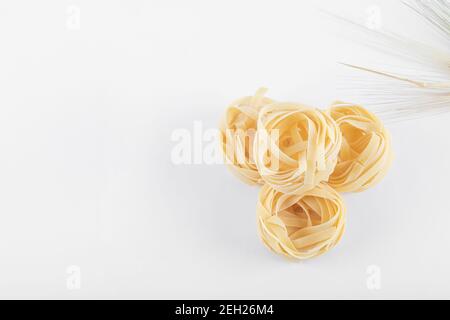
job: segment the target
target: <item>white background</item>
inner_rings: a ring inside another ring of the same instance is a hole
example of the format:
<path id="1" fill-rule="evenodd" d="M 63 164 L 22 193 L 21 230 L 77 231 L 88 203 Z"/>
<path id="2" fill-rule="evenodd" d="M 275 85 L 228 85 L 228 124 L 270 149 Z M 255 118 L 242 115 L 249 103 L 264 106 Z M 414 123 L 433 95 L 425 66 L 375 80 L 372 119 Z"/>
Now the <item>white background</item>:
<path id="1" fill-rule="evenodd" d="M 338 247 L 322 257 L 301 263 L 290 262 L 267 251 L 258 238 L 255 223 L 257 189 L 241 184 L 221 165 L 175 165 L 171 162 L 172 132 L 179 127 L 192 130 L 194 120 L 202 121 L 204 129 L 215 128 L 228 103 L 238 97 L 251 94 L 262 84 L 270 89 L 269 96 L 281 100 L 294 100 L 321 107 L 336 99 L 343 99 L 340 61 L 352 62 L 371 55 L 369 48 L 356 46 L 339 35 L 339 24 L 316 8 L 322 8 L 364 22 L 367 8 L 375 4 L 382 9 L 383 26 L 420 37 L 421 30 L 415 16 L 396 1 L 229 1 L 95 0 L 9 1 L 0 3 L 0 296 L 6 298 L 324 298 L 450 298 L 450 207 L 448 182 L 450 178 L 450 115 L 390 125 L 397 159 L 387 178 L 379 185 L 364 193 L 345 196 L 348 207 L 348 222 L 345 237 Z M 69 291 L 67 268 L 74 265 L 81 269 L 81 288 Z M 380 269 L 381 288 L 373 291 L 367 284 L 371 264 Z M 79 30 L 71 23 L 77 8 L 80 12 Z"/>

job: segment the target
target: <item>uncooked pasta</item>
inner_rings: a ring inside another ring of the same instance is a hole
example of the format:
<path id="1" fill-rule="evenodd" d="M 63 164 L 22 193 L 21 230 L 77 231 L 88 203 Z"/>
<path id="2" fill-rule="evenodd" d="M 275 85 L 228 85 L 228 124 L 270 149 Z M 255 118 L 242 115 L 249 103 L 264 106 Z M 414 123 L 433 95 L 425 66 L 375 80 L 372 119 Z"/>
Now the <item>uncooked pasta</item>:
<path id="1" fill-rule="evenodd" d="M 393 158 L 393 154 L 391 146 L 390 135 L 380 120 L 373 114 L 364 108 L 356 105 L 341 103 L 335 103 L 330 109 L 330 115 L 338 124 L 343 135 L 343 141 L 337 165 L 329 180 L 329 184 L 338 191 L 343 192 L 358 192 L 363 191 L 379 182 L 386 174 L 391 164 Z"/>
<path id="2" fill-rule="evenodd" d="M 241 98 L 233 102 L 228 108 L 220 126 L 222 151 L 223 150 L 225 157 L 225 162 L 234 174 L 243 181 L 251 185 L 256 184 L 262 184 L 262 180 L 253 159 L 253 142 L 256 129 L 257 120 L 259 111 L 262 106 L 272 103 L 272 100 L 263 96 L 268 89 L 260 88 L 255 95 Z"/>
<path id="3" fill-rule="evenodd" d="M 322 181 L 327 181 L 335 167 L 342 140 L 341 132 L 335 122 L 328 114 L 317 109 L 294 103 L 273 103 L 262 108 L 259 114 L 257 136 L 255 143 L 255 160 L 259 173 L 264 181 L 277 190 L 284 193 L 290 193 L 301 194 L 313 188 Z"/>
<path id="4" fill-rule="evenodd" d="M 295 103 L 277 102 L 263 96 L 267 89 L 260 89 L 254 96 L 242 98 L 231 104 L 221 125 L 221 143 L 227 161 L 233 172 L 243 181 L 250 184 L 262 184 L 257 205 L 257 227 L 263 243 L 273 252 L 299 260 L 303 260 L 323 254 L 338 244 L 345 230 L 346 210 L 343 200 L 339 192 L 357 192 L 365 190 L 378 182 L 386 175 L 393 159 L 390 137 L 382 122 L 372 113 L 360 106 L 343 103 L 335 103 L 329 110 L 325 111 Z"/>
<path id="5" fill-rule="evenodd" d="M 325 183 L 321 183 L 314 188 L 300 195 L 294 195 L 284 194 L 275 190 L 266 184 L 261 189 L 259 196 L 257 208 L 257 221 L 259 233 L 263 242 L 270 250 L 288 257 L 303 260 L 323 254 L 335 246 L 342 237 L 345 227 L 346 208 L 340 195 L 333 189 Z"/>

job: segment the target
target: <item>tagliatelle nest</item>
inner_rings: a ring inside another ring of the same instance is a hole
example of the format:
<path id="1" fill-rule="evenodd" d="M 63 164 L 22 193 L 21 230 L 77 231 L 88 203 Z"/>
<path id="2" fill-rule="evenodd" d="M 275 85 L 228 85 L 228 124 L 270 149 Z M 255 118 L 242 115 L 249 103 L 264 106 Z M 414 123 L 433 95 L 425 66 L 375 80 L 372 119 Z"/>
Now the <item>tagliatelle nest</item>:
<path id="1" fill-rule="evenodd" d="M 263 184 L 259 194 L 257 209 L 257 221 L 259 234 L 265 245 L 273 251 L 288 257 L 303 260 L 323 254 L 335 246 L 341 238 L 345 228 L 346 208 L 338 191 L 362 191 L 380 181 L 385 175 L 392 161 L 392 152 L 389 134 L 377 117 L 362 107 L 343 103 L 336 103 L 327 112 L 295 103 L 280 103 L 264 97 L 265 89 L 261 89 L 253 96 L 239 99 L 229 107 L 221 127 L 221 141 L 225 156 L 233 172 L 242 180 L 251 184 Z"/>
<path id="2" fill-rule="evenodd" d="M 391 145 L 390 136 L 383 124 L 375 115 L 360 106 L 342 103 L 335 103 L 330 109 L 330 115 L 338 124 L 343 135 L 343 142 L 339 155 L 339 159 L 335 169 L 329 180 L 329 184 L 338 191 L 343 192 L 358 192 L 363 191 L 379 182 L 386 174 L 392 162 L 393 156 Z"/>
<path id="3" fill-rule="evenodd" d="M 342 237 L 345 227 L 346 208 L 340 195 L 328 185 L 322 183 L 301 195 L 288 195 L 277 191 L 265 184 L 260 191 L 257 210 L 259 233 L 264 244 L 270 249 L 275 252 L 289 257 L 303 260 L 323 254 L 335 246 Z"/>
<path id="4" fill-rule="evenodd" d="M 334 169 L 337 161 L 337 157 L 341 146 L 342 136 L 340 131 L 334 120 L 326 113 L 316 109 L 293 103 L 274 103 L 262 108 L 259 115 L 255 145 L 255 161 L 260 174 L 264 181 L 277 190 L 286 193 L 301 194 L 313 188 L 319 183 L 327 180 Z"/>
<path id="5" fill-rule="evenodd" d="M 253 158 L 253 143 L 256 130 L 258 114 L 262 106 L 272 103 L 272 100 L 263 96 L 268 89 L 262 88 L 257 91 L 255 95 L 241 98 L 233 102 L 228 108 L 220 126 L 221 140 L 221 144 L 225 157 L 226 163 L 234 174 L 243 181 L 251 185 L 263 183 Z"/>

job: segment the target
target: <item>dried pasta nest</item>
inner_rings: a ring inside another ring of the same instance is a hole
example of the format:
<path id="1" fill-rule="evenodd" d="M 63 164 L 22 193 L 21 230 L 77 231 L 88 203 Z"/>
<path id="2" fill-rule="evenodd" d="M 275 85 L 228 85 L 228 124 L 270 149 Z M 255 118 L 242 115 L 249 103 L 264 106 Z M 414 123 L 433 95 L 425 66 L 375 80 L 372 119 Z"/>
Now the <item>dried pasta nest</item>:
<path id="1" fill-rule="evenodd" d="M 263 96 L 268 89 L 262 88 L 253 96 L 244 97 L 233 102 L 228 108 L 220 126 L 220 136 L 221 146 L 225 156 L 225 162 L 234 174 L 241 180 L 251 185 L 258 184 L 262 184 L 263 182 L 253 159 L 253 143 L 256 130 L 258 114 L 259 110 L 265 105 L 272 103 L 272 100 Z"/>
<path id="2" fill-rule="evenodd" d="M 360 106 L 338 102 L 333 104 L 329 110 L 323 111 L 295 103 L 276 102 L 264 96 L 266 89 L 262 88 L 253 96 L 241 98 L 230 105 L 220 127 L 222 148 L 228 165 L 237 176 L 246 183 L 262 185 L 257 206 L 257 226 L 262 241 L 272 251 L 291 258 L 302 260 L 321 255 L 337 245 L 343 235 L 345 227 L 346 209 L 339 192 L 357 192 L 365 190 L 378 182 L 386 175 L 393 158 L 389 133 L 378 118 L 372 113 Z"/>
<path id="3" fill-rule="evenodd" d="M 313 188 L 323 181 L 327 181 L 335 167 L 342 140 L 342 135 L 336 123 L 326 112 L 294 103 L 272 103 L 262 108 L 259 113 L 257 128 L 257 135 L 255 139 L 255 161 L 260 175 L 265 182 L 280 192 L 291 194 L 301 194 Z"/>
<path id="4" fill-rule="evenodd" d="M 382 122 L 373 114 L 361 106 L 343 103 L 335 103 L 329 110 L 331 117 L 336 121 L 343 135 L 343 141 L 336 167 L 329 180 L 329 184 L 338 191 L 343 192 L 358 192 L 363 191 L 379 182 L 386 174 L 392 162 L 393 156 L 390 137 Z"/>
<path id="5" fill-rule="evenodd" d="M 335 246 L 341 240 L 345 227 L 346 208 L 340 195 L 332 188 L 323 182 L 314 188 L 301 195 L 288 195 L 277 191 L 266 184 L 260 191 L 257 209 L 258 231 L 263 242 L 270 250 L 288 257 L 303 260 L 323 254 Z"/>

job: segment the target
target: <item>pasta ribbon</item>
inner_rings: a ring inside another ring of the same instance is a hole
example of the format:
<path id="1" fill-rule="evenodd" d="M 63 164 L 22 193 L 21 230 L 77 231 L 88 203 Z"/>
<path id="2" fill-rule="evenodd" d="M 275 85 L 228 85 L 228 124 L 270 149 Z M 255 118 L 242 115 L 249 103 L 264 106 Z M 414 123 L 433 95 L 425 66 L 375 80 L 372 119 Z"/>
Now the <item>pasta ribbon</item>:
<path id="1" fill-rule="evenodd" d="M 390 135 L 380 120 L 372 113 L 360 106 L 338 102 L 333 104 L 329 111 L 330 115 L 337 123 L 343 135 L 343 141 L 336 167 L 329 180 L 329 184 L 338 191 L 343 192 L 360 192 L 365 190 L 379 182 L 386 174 L 391 165 L 393 158 Z"/>
<path id="2" fill-rule="evenodd" d="M 259 114 L 257 126 L 258 130 L 255 140 L 255 161 L 260 175 L 265 182 L 277 190 L 287 194 L 301 194 L 312 189 L 323 181 L 327 181 L 330 175 L 334 170 L 342 141 L 342 135 L 336 123 L 326 112 L 294 103 L 273 103 L 262 108 Z"/>
<path id="3" fill-rule="evenodd" d="M 259 110 L 265 105 L 272 103 L 272 100 L 263 96 L 268 89 L 260 88 L 255 95 L 241 98 L 233 102 L 228 108 L 220 126 L 220 136 L 221 144 L 225 157 L 225 162 L 234 174 L 241 180 L 250 185 L 259 184 L 263 183 L 253 158 L 253 146 L 256 129 L 258 114 Z"/>
<path id="4" fill-rule="evenodd" d="M 260 191 L 257 209 L 257 222 L 259 234 L 264 244 L 274 252 L 292 258 L 302 260 L 314 257 L 323 254 L 335 246 L 340 240 L 345 229 L 346 209 L 341 196 L 332 188 L 325 183 L 320 183 L 319 185 L 301 195 L 290 195 L 279 192 L 265 184 Z"/>
<path id="5" fill-rule="evenodd" d="M 338 244 L 344 233 L 346 220 L 346 207 L 339 192 L 360 192 L 378 183 L 386 174 L 392 163 L 393 155 L 390 136 L 383 124 L 376 116 L 361 106 L 339 102 L 334 103 L 327 112 L 295 103 L 277 102 L 263 96 L 268 89 L 260 88 L 255 95 L 238 99 L 229 106 L 220 126 L 221 145 L 228 165 L 232 172 L 245 183 L 262 185 L 257 204 L 257 220 L 258 232 L 263 242 L 271 251 L 292 258 L 302 260 L 323 254 Z"/>

